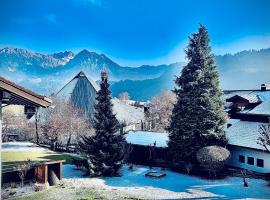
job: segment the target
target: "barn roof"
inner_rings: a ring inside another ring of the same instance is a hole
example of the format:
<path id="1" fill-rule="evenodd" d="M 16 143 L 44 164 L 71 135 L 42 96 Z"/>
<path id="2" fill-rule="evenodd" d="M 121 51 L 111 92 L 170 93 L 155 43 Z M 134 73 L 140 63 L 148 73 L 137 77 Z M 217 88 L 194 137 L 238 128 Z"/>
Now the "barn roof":
<path id="1" fill-rule="evenodd" d="M 85 112 L 89 119 L 93 119 L 95 99 L 97 91 L 101 88 L 89 77 L 85 73 L 81 71 L 70 81 L 57 93 L 57 97 L 68 99 L 70 98 L 74 104 L 78 106 L 81 110 Z M 113 110 L 117 118 L 120 122 L 124 122 L 128 125 L 132 123 L 137 123 L 142 120 L 144 120 L 144 110 L 141 108 L 137 108 L 133 106 L 125 104 L 118 99 L 113 97 L 112 101 L 113 105 Z"/>
<path id="2" fill-rule="evenodd" d="M 169 139 L 168 137 L 168 133 L 155 132 L 137 131 L 131 131 L 126 134 L 126 139 L 128 143 L 145 146 L 152 145 L 153 147 L 154 143 L 156 143 L 156 147 L 167 147 L 167 143 Z"/>
<path id="3" fill-rule="evenodd" d="M 70 81 L 63 87 L 59 91 L 57 94 L 57 96 L 68 97 L 69 97 L 75 88 L 75 87 L 77 83 L 80 78 L 86 78 L 91 84 L 93 88 L 94 88 L 96 92 L 99 90 L 99 86 L 96 83 L 96 82 L 91 79 L 92 78 L 87 77 L 83 71 L 80 72 Z"/>
<path id="4" fill-rule="evenodd" d="M 84 72 L 81 71 L 59 91 L 56 95 L 59 98 L 68 99 L 66 100 L 71 100 L 73 104 L 83 112 L 85 113 L 89 120 L 89 122 L 93 119 L 94 109 L 96 94 L 99 89 L 97 85 L 91 78 L 86 76 Z"/>
<path id="5" fill-rule="evenodd" d="M 256 122 L 246 121 L 239 121 L 231 126 L 230 128 L 226 129 L 226 135 L 229 141 L 229 144 L 232 145 L 238 146 L 251 148 L 261 150 L 266 150 L 261 145 L 257 144 L 257 140 L 259 136 L 259 126 L 262 124 L 267 124 L 265 123 Z"/>

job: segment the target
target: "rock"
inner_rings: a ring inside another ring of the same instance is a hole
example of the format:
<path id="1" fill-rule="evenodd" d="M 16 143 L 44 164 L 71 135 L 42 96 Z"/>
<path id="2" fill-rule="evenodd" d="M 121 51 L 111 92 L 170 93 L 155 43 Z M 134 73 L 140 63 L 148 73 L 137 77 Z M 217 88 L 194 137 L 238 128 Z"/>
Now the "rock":
<path id="1" fill-rule="evenodd" d="M 8 194 L 11 196 L 12 196 L 17 193 L 14 191 L 13 191 Z"/>
<path id="2" fill-rule="evenodd" d="M 34 189 L 36 192 L 39 191 L 45 190 L 49 188 L 49 183 L 47 182 L 48 183 L 43 184 L 45 183 L 36 183 L 33 185 Z"/>

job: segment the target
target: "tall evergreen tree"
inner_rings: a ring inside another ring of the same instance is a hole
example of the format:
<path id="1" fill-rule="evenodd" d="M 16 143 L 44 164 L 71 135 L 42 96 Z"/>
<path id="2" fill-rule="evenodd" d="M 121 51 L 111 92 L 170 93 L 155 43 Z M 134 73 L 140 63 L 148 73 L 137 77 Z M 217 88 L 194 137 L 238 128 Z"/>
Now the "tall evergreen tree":
<path id="1" fill-rule="evenodd" d="M 97 98 L 96 96 L 97 104 L 95 105 L 95 109 L 93 125 L 95 132 L 94 136 L 82 137 L 82 140 L 79 144 L 81 153 L 87 158 L 87 167 L 90 175 L 95 176 L 114 176 L 118 175 L 118 171 L 121 166 L 124 155 L 124 148 L 125 140 L 123 135 L 120 131 L 120 125 L 115 115 L 112 110 L 111 95 L 109 88 L 108 78 L 107 74 L 104 70 L 101 74 L 101 78 L 100 89 L 97 93 Z"/>
<path id="2" fill-rule="evenodd" d="M 224 125 L 226 122 L 226 116 L 222 99 L 222 91 L 219 84 L 219 76 L 215 62 L 214 57 L 211 53 L 211 48 L 209 45 L 209 38 L 207 29 L 204 26 L 200 25 L 198 32 L 193 34 L 189 38 L 189 44 L 185 52 L 189 61 L 187 65 L 182 70 L 181 76 L 177 77 L 175 82 L 177 86 L 174 91 L 177 96 L 177 101 L 173 109 L 169 127 L 168 126 L 169 136 L 169 141 L 168 145 L 173 158 L 176 161 L 194 161 L 196 158 L 196 152 L 202 147 L 210 145 L 219 145 L 224 146 L 227 142 L 224 130 Z"/>

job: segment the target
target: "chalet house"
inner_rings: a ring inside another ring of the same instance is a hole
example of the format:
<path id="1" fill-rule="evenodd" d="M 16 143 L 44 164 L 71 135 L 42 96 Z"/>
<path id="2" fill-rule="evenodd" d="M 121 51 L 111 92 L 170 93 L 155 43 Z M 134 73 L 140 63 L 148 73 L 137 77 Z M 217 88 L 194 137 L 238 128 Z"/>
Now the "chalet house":
<path id="1" fill-rule="evenodd" d="M 230 160 L 228 164 L 232 166 L 241 168 L 262 173 L 270 173 L 270 153 L 265 150 L 265 148 L 257 143 L 257 140 L 259 136 L 259 127 L 263 124 L 269 123 L 270 111 L 270 87 L 266 84 L 262 84 L 260 90 L 242 90 L 224 91 L 224 97 L 227 103 L 226 111 L 228 112 L 230 118 L 227 124 L 226 135 L 229 141 L 228 149 L 230 150 L 231 154 Z"/>
<path id="2" fill-rule="evenodd" d="M 270 173 L 270 152 L 267 152 L 265 148 L 257 143 L 257 140 L 259 136 L 259 127 L 263 124 L 268 124 L 270 116 L 270 99 L 263 102 L 259 105 L 250 111 L 246 113 L 238 113 L 238 119 L 233 119 L 232 125 L 226 129 L 226 135 L 229 141 L 228 149 L 229 149 L 231 153 L 231 157 L 228 164 L 232 166 L 241 168 L 262 173 Z"/>
<path id="3" fill-rule="evenodd" d="M 225 111 L 229 113 L 230 118 L 238 118 L 236 113 L 246 113 L 250 111 L 263 102 L 269 99 L 270 99 L 270 86 L 266 84 L 261 84 L 261 88 L 258 90 L 225 90 L 224 93 L 224 99 L 226 102 L 225 107 Z"/>
<path id="4" fill-rule="evenodd" d="M 259 95 L 245 94 L 238 94 L 234 96 L 233 96 L 230 98 L 226 99 L 226 102 L 231 102 L 231 108 L 229 111 L 230 114 L 235 114 L 233 113 L 240 112 L 246 110 L 250 110 L 257 106 L 259 104 L 263 101 L 260 97 Z"/>

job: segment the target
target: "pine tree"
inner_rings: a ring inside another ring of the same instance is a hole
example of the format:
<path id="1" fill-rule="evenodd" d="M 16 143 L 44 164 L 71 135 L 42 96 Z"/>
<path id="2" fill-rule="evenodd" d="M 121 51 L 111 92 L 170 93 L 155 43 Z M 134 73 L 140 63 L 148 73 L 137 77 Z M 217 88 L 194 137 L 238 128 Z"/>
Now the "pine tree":
<path id="1" fill-rule="evenodd" d="M 124 149 L 125 140 L 123 134 L 119 131 L 120 125 L 115 115 L 112 110 L 111 95 L 109 88 L 108 78 L 107 74 L 104 70 L 101 74 L 101 78 L 100 89 L 97 93 L 97 98 L 96 96 L 97 104 L 95 105 L 95 109 L 93 125 L 95 132 L 94 136 L 84 136 L 79 144 L 81 153 L 87 158 L 87 167 L 90 175 L 95 176 L 114 176 L 118 175 L 118 171 L 121 166 L 124 155 Z"/>
<path id="2" fill-rule="evenodd" d="M 185 52 L 189 61 L 187 65 L 182 70 L 181 76 L 177 77 L 175 82 L 177 87 L 173 90 L 177 96 L 177 101 L 173 109 L 169 127 L 168 126 L 169 137 L 169 141 L 168 145 L 173 158 L 176 161 L 195 161 L 196 157 L 196 153 L 200 148 L 211 145 L 217 145 L 224 146 L 227 142 L 224 130 L 224 125 L 226 122 L 226 116 L 222 99 L 222 91 L 219 84 L 219 76 L 215 62 L 214 56 L 211 53 L 211 48 L 209 45 L 209 38 L 207 29 L 204 26 L 200 25 L 198 32 L 189 37 L 189 44 Z"/>

